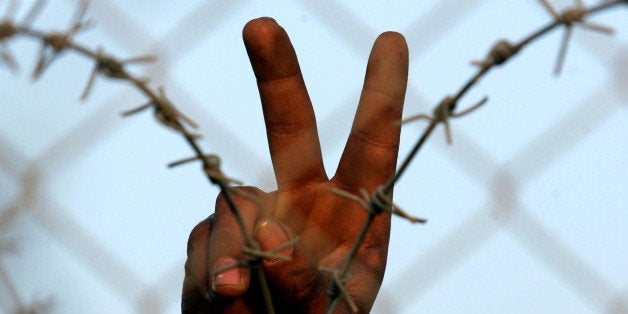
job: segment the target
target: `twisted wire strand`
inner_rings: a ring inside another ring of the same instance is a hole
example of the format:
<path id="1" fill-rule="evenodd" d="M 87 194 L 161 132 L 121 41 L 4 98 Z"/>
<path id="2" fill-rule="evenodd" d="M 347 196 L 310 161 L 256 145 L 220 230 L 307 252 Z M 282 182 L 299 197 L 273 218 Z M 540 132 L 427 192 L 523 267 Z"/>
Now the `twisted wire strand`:
<path id="1" fill-rule="evenodd" d="M 32 74 L 33 79 L 40 78 L 53 61 L 68 50 L 94 60 L 94 66 L 80 99 L 87 99 L 98 76 L 127 81 L 147 97 L 149 102 L 136 108 L 123 112 L 122 116 L 129 116 L 151 108 L 158 122 L 182 136 L 194 152 L 195 156 L 170 163 L 171 168 L 194 161 L 201 161 L 203 172 L 211 184 L 219 186 L 244 238 L 245 261 L 240 261 L 235 267 L 250 267 L 255 270 L 261 285 L 267 312 L 274 313 L 272 298 L 261 265 L 264 259 L 281 259 L 286 258 L 276 252 L 294 245 L 298 238 L 270 251 L 262 251 L 259 245 L 247 231 L 239 210 L 233 198 L 233 194 L 256 200 L 251 196 L 230 187 L 239 182 L 224 175 L 220 168 L 220 159 L 215 155 L 204 153 L 197 141 L 200 136 L 188 130 L 197 128 L 196 123 L 181 113 L 166 95 L 163 86 L 155 90 L 148 86 L 149 79 L 133 76 L 124 69 L 128 65 L 154 61 L 153 55 L 124 59 L 119 59 L 105 53 L 102 48 L 91 49 L 75 42 L 73 38 L 76 34 L 91 27 L 94 23 L 84 20 L 89 1 L 81 1 L 67 29 L 62 32 L 45 32 L 29 27 L 44 7 L 45 0 L 38 0 L 20 22 L 15 22 L 14 16 L 17 9 L 17 1 L 12 0 L 0 24 L 0 59 L 11 71 L 16 72 L 19 66 L 8 47 L 8 41 L 18 35 L 41 41 L 37 62 Z M 328 312 L 332 312 L 340 299 L 344 298 L 354 312 L 358 307 L 344 287 L 350 279 L 349 269 L 375 217 L 385 210 L 415 223 L 426 223 L 425 219 L 412 217 L 392 202 L 392 190 L 438 124 L 444 124 L 448 143 L 452 142 L 449 120 L 469 114 L 487 102 L 487 97 L 463 111 L 455 112 L 459 100 L 483 77 L 493 68 L 504 64 L 525 47 L 557 27 L 564 26 L 565 30 L 560 47 L 554 73 L 559 74 L 564 62 L 573 26 L 577 25 L 598 32 L 612 34 L 612 28 L 586 21 L 587 16 L 621 4 L 628 4 L 628 0 L 607 1 L 586 9 L 582 1 L 576 0 L 575 5 L 559 13 L 545 0 L 538 0 L 554 19 L 551 23 L 542 27 L 516 44 L 500 39 L 490 50 L 484 60 L 471 62 L 480 68 L 454 95 L 445 97 L 434 109 L 431 115 L 419 114 L 406 119 L 402 123 L 422 119 L 429 120 L 428 125 L 409 153 L 403 160 L 398 170 L 387 182 L 376 189 L 371 196 L 363 189 L 358 196 L 345 191 L 335 190 L 331 192 L 357 203 L 368 212 L 368 217 L 341 269 L 321 269 L 332 274 L 328 289 L 329 297 Z"/>

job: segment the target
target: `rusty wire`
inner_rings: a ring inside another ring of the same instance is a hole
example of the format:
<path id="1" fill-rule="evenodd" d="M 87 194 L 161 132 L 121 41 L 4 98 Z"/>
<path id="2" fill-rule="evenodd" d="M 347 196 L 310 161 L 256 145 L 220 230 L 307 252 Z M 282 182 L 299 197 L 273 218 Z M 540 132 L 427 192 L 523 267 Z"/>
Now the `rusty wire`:
<path id="1" fill-rule="evenodd" d="M 127 81 L 147 97 L 147 102 L 139 107 L 123 112 L 122 116 L 129 116 L 151 108 L 158 122 L 182 136 L 194 152 L 195 156 L 170 163 L 169 168 L 200 160 L 203 173 L 211 183 L 218 186 L 237 221 L 244 238 L 244 249 L 246 260 L 235 266 L 254 268 L 262 285 L 263 296 L 268 314 L 274 312 L 272 298 L 260 262 L 265 258 L 284 258 L 275 252 L 294 244 L 294 240 L 269 252 L 264 252 L 246 229 L 238 208 L 234 201 L 232 185 L 240 182 L 224 175 L 220 168 L 219 156 L 205 153 L 197 142 L 199 135 L 189 130 L 197 128 L 196 123 L 181 113 L 166 95 L 164 87 L 150 88 L 148 79 L 134 76 L 127 71 L 124 66 L 154 61 L 154 57 L 150 56 L 122 59 L 109 55 L 102 48 L 92 49 L 77 43 L 73 39 L 74 35 L 90 27 L 93 23 L 83 20 L 88 6 L 88 1 L 81 1 L 67 30 L 60 32 L 45 32 L 29 27 L 41 10 L 45 1 L 38 0 L 22 20 L 17 23 L 14 18 L 17 7 L 17 1 L 11 1 L 4 17 L 0 22 L 0 60 L 14 72 L 18 70 L 18 65 L 8 47 L 9 39 L 21 36 L 40 41 L 41 46 L 37 63 L 32 73 L 33 78 L 38 79 L 56 58 L 67 52 L 75 52 L 94 61 L 94 65 L 81 99 L 87 99 L 97 76 Z M 545 0 L 538 0 L 554 20 L 515 44 L 507 40 L 498 40 L 483 60 L 471 62 L 479 67 L 477 72 L 456 92 L 446 97 L 434 108 L 432 115 L 418 114 L 405 119 L 402 123 L 423 119 L 430 122 L 394 175 L 370 195 L 365 190 L 358 196 L 338 189 L 331 192 L 357 203 L 368 212 L 368 217 L 341 269 L 321 269 L 330 273 L 328 312 L 332 312 L 338 302 L 344 298 L 354 312 L 358 310 L 344 286 L 350 279 L 349 271 L 358 250 L 375 217 L 386 211 L 415 223 L 426 223 L 425 219 L 411 216 L 392 202 L 392 190 L 440 122 L 444 125 L 447 142 L 452 142 L 449 120 L 469 114 L 487 102 L 487 96 L 463 111 L 456 111 L 459 101 L 473 87 L 493 68 L 504 64 L 530 44 L 558 27 L 565 27 L 565 32 L 561 42 L 554 72 L 559 75 L 564 62 L 571 34 L 575 25 L 607 34 L 614 33 L 611 28 L 586 21 L 585 17 L 621 4 L 628 4 L 626 0 L 607 1 L 588 8 L 579 0 L 571 7 L 559 13 Z M 17 295 L 14 296 L 21 308 L 25 308 Z"/>

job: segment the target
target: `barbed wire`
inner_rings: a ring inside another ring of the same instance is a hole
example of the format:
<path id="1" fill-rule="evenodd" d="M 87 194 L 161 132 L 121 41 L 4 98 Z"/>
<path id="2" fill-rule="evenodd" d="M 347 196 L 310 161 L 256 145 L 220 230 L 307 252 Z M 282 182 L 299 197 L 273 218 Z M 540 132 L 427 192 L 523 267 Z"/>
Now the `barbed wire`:
<path id="1" fill-rule="evenodd" d="M 149 99 L 147 103 L 129 111 L 121 112 L 122 116 L 129 116 L 151 108 L 158 122 L 182 136 L 195 153 L 194 157 L 170 163 L 170 168 L 195 160 L 201 161 L 202 171 L 210 182 L 218 187 L 236 221 L 244 239 L 245 260 L 240 266 L 249 266 L 257 273 L 267 313 L 275 313 L 268 285 L 261 265 L 264 258 L 270 256 L 276 257 L 274 251 L 264 252 L 249 232 L 246 227 L 240 211 L 233 198 L 234 191 L 231 185 L 238 182 L 225 176 L 220 168 L 220 159 L 215 155 L 204 153 L 197 141 L 201 136 L 190 131 L 189 128 L 199 128 L 196 123 L 181 113 L 167 96 L 163 85 L 153 90 L 149 85 L 149 79 L 134 76 L 125 69 L 126 65 L 155 61 L 154 56 L 144 56 L 127 59 L 120 59 L 106 53 L 103 48 L 91 49 L 74 41 L 73 36 L 92 25 L 90 21 L 83 21 L 89 2 L 85 0 L 80 2 L 68 29 L 62 32 L 47 32 L 31 28 L 30 25 L 35 19 L 45 4 L 44 0 L 37 1 L 21 22 L 15 22 L 14 17 L 17 7 L 17 1 L 12 0 L 0 24 L 0 56 L 13 72 L 17 72 L 18 66 L 7 45 L 8 40 L 18 36 L 31 38 L 41 42 L 39 58 L 32 74 L 33 79 L 39 79 L 50 64 L 63 53 L 71 51 L 93 60 L 94 66 L 80 100 L 87 100 L 98 75 L 111 79 L 124 80 L 132 84 Z M 246 198 L 246 194 L 238 193 Z M 216 276 L 216 271 L 210 273 Z"/>
<path id="2" fill-rule="evenodd" d="M 515 44 L 503 39 L 496 42 L 483 61 L 472 61 L 473 65 L 479 66 L 479 70 L 452 96 L 446 96 L 434 109 L 432 115 L 420 114 L 414 115 L 398 123 L 402 124 L 422 119 L 430 122 L 405 158 L 396 172 L 386 183 L 378 187 L 369 198 L 365 190 L 361 190 L 362 198 L 347 191 L 334 190 L 334 194 L 358 203 L 367 211 L 368 216 L 351 250 L 340 269 L 324 269 L 332 274 L 328 289 L 329 300 L 327 309 L 327 313 L 332 313 L 338 302 L 344 297 L 354 312 L 359 311 L 344 286 L 349 280 L 348 272 L 367 233 L 376 216 L 385 211 L 395 212 L 396 207 L 391 200 L 393 187 L 398 182 L 436 127 L 440 123 L 444 124 L 446 139 L 448 144 L 453 143 L 448 119 L 464 116 L 476 110 L 489 100 L 486 96 L 477 103 L 469 108 L 455 113 L 459 100 L 487 74 L 494 67 L 503 65 L 524 48 L 557 27 L 564 26 L 566 30 L 560 48 L 554 73 L 559 74 L 565 59 L 569 39 L 574 25 L 580 25 L 588 29 L 612 35 L 613 29 L 586 21 L 585 17 L 623 3 L 628 5 L 628 0 L 611 0 L 589 8 L 585 8 L 581 0 L 575 0 L 575 5 L 559 13 L 545 0 L 538 0 L 543 7 L 550 12 L 554 20 Z M 428 220 L 397 214 L 413 223 L 424 223 Z"/>
<path id="3" fill-rule="evenodd" d="M 149 86 L 150 79 L 134 76 L 124 68 L 128 65 L 155 61 L 155 56 L 143 56 L 125 59 L 117 58 L 107 53 L 100 46 L 93 50 L 72 40 L 75 35 L 93 26 L 93 22 L 84 20 L 89 1 L 80 2 L 67 30 L 56 32 L 47 32 L 34 29 L 30 26 L 44 7 L 45 0 L 38 0 L 20 22 L 14 20 L 17 9 L 17 0 L 11 0 L 0 24 L 0 59 L 14 74 L 20 68 L 8 47 L 8 40 L 21 35 L 41 42 L 37 61 L 32 74 L 33 79 L 39 79 L 54 60 L 66 52 L 71 51 L 94 61 L 94 66 L 80 99 L 84 100 L 88 98 L 98 76 L 127 81 L 148 98 L 145 104 L 121 113 L 125 118 L 151 108 L 158 122 L 183 137 L 194 152 L 194 156 L 170 163 L 167 167 L 171 168 L 200 160 L 202 170 L 211 184 L 218 186 L 236 220 L 244 239 L 243 255 L 245 260 L 232 267 L 250 267 L 257 273 L 267 313 L 275 313 L 272 298 L 261 264 L 264 258 L 283 259 L 277 252 L 294 244 L 296 239 L 270 251 L 263 251 L 253 237 L 249 234 L 233 197 L 234 194 L 254 200 L 252 196 L 231 187 L 240 182 L 225 175 L 220 168 L 220 159 L 217 155 L 204 153 L 197 141 L 201 136 L 189 130 L 199 128 L 195 122 L 181 113 L 167 95 L 163 86 L 154 89 Z M 449 122 L 450 118 L 462 117 L 476 110 L 488 101 L 488 96 L 466 109 L 455 113 L 459 102 L 470 89 L 493 68 L 504 64 L 525 47 L 552 30 L 564 26 L 565 32 L 561 42 L 554 72 L 560 74 L 574 26 L 580 26 L 591 30 L 609 34 L 614 33 L 611 28 L 586 21 L 586 17 L 617 5 L 628 4 L 628 0 L 611 0 L 588 8 L 579 0 L 575 0 L 575 5 L 559 13 L 545 0 L 537 0 L 554 19 L 514 45 L 506 40 L 499 40 L 491 49 L 484 60 L 471 62 L 480 68 L 456 93 L 446 97 L 435 107 L 431 115 L 417 114 L 398 123 L 404 124 L 417 120 L 427 120 L 429 123 L 393 176 L 370 195 L 366 190 L 360 190 L 360 195 L 336 189 L 332 193 L 355 202 L 367 211 L 368 217 L 340 269 L 321 268 L 331 274 L 328 289 L 329 300 L 326 312 L 331 313 L 340 300 L 344 298 L 354 313 L 359 310 L 344 286 L 351 280 L 349 271 L 374 218 L 385 211 L 401 217 L 413 223 L 427 223 L 426 219 L 413 217 L 392 202 L 392 190 L 439 123 L 444 125 L 447 142 L 453 143 Z M 217 269 L 210 274 L 214 275 L 229 269 Z"/>

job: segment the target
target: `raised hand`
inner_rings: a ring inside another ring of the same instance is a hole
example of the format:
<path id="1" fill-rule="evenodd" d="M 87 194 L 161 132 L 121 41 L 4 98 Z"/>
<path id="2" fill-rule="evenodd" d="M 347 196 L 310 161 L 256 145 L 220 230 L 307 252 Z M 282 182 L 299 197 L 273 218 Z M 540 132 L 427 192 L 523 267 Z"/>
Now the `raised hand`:
<path id="1" fill-rule="evenodd" d="M 352 201 L 331 194 L 334 188 L 356 193 L 362 188 L 370 193 L 394 174 L 399 144 L 400 128 L 396 122 L 401 120 L 407 81 L 408 63 L 407 45 L 401 34 L 390 32 L 381 34 L 374 43 L 368 63 L 362 93 L 351 131 L 335 175 L 329 180 L 324 169 L 315 118 L 295 52 L 285 31 L 271 18 L 260 18 L 250 22 L 243 29 L 243 39 L 257 80 L 266 126 L 271 157 L 278 187 L 277 191 L 267 193 L 253 187 L 239 187 L 240 194 L 256 195 L 253 199 L 234 194 L 234 198 L 241 211 L 246 227 L 259 243 L 262 249 L 267 251 L 298 238 L 295 244 L 278 252 L 289 260 L 267 259 L 263 263 L 277 312 L 295 313 L 323 313 L 328 301 L 329 274 L 321 269 L 341 267 L 368 214 Z M 245 260 L 243 253 L 243 238 L 223 196 L 219 195 L 214 214 L 194 228 L 189 238 L 182 306 L 184 313 L 214 312 L 229 313 L 253 313 L 265 310 L 256 281 L 247 267 L 237 267 L 212 275 L 217 271 Z M 383 278 L 386 263 L 390 230 L 390 213 L 384 212 L 376 218 L 350 270 L 351 279 L 345 287 L 361 312 L 370 312 Z M 339 312 L 350 312 L 348 305 L 343 301 L 335 309 Z"/>

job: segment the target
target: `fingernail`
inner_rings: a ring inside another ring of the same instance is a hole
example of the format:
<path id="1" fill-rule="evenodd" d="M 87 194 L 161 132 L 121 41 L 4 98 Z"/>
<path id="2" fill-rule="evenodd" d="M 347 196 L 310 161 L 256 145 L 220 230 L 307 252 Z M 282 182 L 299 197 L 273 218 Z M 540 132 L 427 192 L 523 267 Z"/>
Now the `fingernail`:
<path id="1" fill-rule="evenodd" d="M 217 272 L 214 278 L 212 285 L 212 290 L 215 290 L 217 287 L 225 285 L 238 285 L 242 283 L 242 280 L 239 267 L 235 265 L 237 265 L 237 261 L 230 257 L 222 257 L 218 262 L 213 272 Z"/>
<path id="2" fill-rule="evenodd" d="M 274 218 L 268 218 L 257 227 L 254 237 L 259 243 L 263 251 L 270 251 L 289 242 L 290 241 L 290 237 L 285 227 L 282 222 Z M 290 259 L 293 253 L 293 247 L 289 246 L 275 253 L 275 254 L 283 256 Z M 281 262 L 281 260 L 267 258 L 266 263 L 274 263 Z"/>

